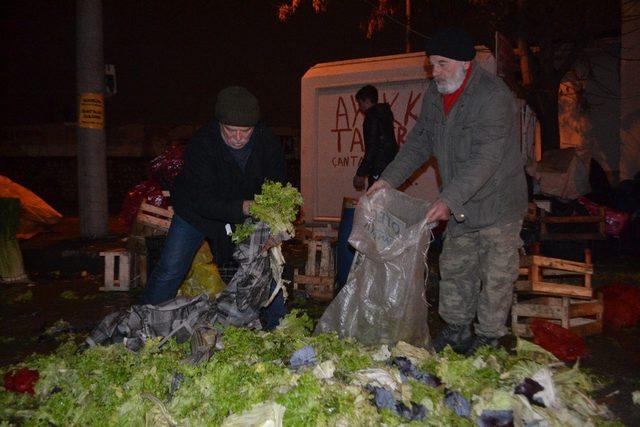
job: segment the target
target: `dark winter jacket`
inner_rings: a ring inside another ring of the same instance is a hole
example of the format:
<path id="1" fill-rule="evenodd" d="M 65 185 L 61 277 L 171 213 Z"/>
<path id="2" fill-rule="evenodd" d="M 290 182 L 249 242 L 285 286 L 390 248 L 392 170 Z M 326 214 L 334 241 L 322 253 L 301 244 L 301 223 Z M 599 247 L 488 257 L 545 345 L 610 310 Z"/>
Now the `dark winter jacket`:
<path id="1" fill-rule="evenodd" d="M 520 150 L 519 110 L 512 93 L 501 79 L 489 73 L 474 63 L 467 85 L 447 116 L 444 114 L 442 97 L 432 82 L 426 90 L 419 118 L 395 160 L 390 164 L 381 177 L 395 187 L 399 186 L 432 155 L 437 158 L 442 184 L 440 197 L 447 204 L 456 220 L 449 221 L 447 232 L 453 236 L 475 231 L 489 226 L 504 224 L 522 219 L 527 207 L 526 184 Z"/>
<path id="2" fill-rule="evenodd" d="M 398 151 L 398 147 L 395 137 L 393 121 L 393 114 L 388 103 L 379 103 L 372 106 L 366 111 L 363 126 L 363 133 L 365 148 L 365 154 L 361 163 L 357 170 L 356 175 L 361 176 L 378 176 L 394 158 Z"/>
<path id="3" fill-rule="evenodd" d="M 203 127 L 189 140 L 185 155 L 185 164 L 181 173 L 176 177 L 172 191 L 172 201 L 176 214 L 195 227 L 209 238 L 214 259 L 217 264 L 222 264 L 230 260 L 233 250 L 233 245 L 225 230 L 225 224 L 238 224 L 244 221 L 242 206 L 244 200 L 253 200 L 255 194 L 260 193 L 262 183 L 266 180 L 284 182 L 284 160 L 282 148 L 279 142 L 269 130 L 260 123 L 255 127 L 249 143 L 253 146 L 243 173 L 220 134 L 219 123 L 215 120 Z"/>

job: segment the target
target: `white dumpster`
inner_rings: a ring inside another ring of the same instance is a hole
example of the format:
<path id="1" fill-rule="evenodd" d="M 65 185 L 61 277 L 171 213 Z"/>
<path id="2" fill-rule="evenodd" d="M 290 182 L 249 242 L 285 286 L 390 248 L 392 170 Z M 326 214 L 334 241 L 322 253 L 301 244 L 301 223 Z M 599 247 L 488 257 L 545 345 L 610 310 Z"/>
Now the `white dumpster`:
<path id="1" fill-rule="evenodd" d="M 304 210 L 306 221 L 334 221 L 340 219 L 343 197 L 360 197 L 363 193 L 352 188 L 352 179 L 364 153 L 362 130 L 363 113 L 358 111 L 355 94 L 359 88 L 367 84 L 375 85 L 379 92 L 379 102 L 389 102 L 394 113 L 396 137 L 399 144 L 404 142 L 407 134 L 414 124 L 420 112 L 423 93 L 427 86 L 427 61 L 424 52 L 398 55 L 367 58 L 319 64 L 308 70 L 301 80 L 301 191 L 305 201 Z M 402 187 L 409 195 L 429 200 L 434 199 L 438 193 L 436 162 L 432 159 Z M 487 48 L 478 48 L 477 62 L 484 68 L 495 74 L 495 60 Z"/>

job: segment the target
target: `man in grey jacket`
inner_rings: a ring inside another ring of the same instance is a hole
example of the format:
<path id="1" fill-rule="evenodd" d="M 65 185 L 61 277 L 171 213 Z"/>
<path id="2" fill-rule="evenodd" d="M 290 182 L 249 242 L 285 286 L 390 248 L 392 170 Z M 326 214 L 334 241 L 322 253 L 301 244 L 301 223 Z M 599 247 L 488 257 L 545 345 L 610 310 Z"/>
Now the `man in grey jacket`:
<path id="1" fill-rule="evenodd" d="M 427 213 L 428 221 L 448 221 L 443 250 L 440 257 L 440 288 L 439 313 L 447 324 L 432 344 L 437 352 L 449 345 L 459 353 L 471 353 L 483 345 L 497 346 L 499 338 L 507 333 L 506 320 L 511 306 L 513 286 L 518 274 L 521 223 L 526 209 L 526 185 L 519 144 L 518 110 L 514 96 L 502 80 L 484 70 L 474 61 L 475 53 L 473 39 L 461 29 L 447 28 L 438 32 L 425 46 L 432 69 L 433 80 L 425 92 L 420 116 L 394 161 L 387 166 L 380 179 L 367 191 L 367 195 L 386 187 L 398 187 L 433 155 L 437 158 L 442 184 L 440 195 L 432 204 Z M 470 324 L 477 318 L 474 335 Z"/>

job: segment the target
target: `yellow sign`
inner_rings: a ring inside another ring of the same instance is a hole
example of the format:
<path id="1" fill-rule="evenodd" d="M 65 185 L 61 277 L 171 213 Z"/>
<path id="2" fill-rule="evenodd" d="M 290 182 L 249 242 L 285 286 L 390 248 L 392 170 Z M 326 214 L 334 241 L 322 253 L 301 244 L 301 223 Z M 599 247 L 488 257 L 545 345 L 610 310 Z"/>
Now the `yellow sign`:
<path id="1" fill-rule="evenodd" d="M 103 95 L 99 93 L 80 93 L 78 123 L 79 127 L 94 129 L 104 129 L 104 104 Z"/>

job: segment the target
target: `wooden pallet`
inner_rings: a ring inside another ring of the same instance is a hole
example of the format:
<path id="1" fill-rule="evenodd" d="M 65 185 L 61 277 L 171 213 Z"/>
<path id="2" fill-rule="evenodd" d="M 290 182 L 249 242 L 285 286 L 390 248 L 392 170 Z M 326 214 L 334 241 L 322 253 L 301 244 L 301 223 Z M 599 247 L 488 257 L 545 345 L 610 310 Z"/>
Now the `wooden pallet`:
<path id="1" fill-rule="evenodd" d="M 327 238 L 336 241 L 338 236 L 338 229 L 336 228 L 336 224 L 325 222 L 319 222 L 315 223 L 306 223 L 296 226 L 296 237 L 297 237 L 303 240 L 321 240 Z"/>
<path id="2" fill-rule="evenodd" d="M 116 249 L 116 250 L 100 252 L 100 256 L 104 257 L 105 262 L 104 277 L 104 286 L 98 289 L 102 291 L 129 291 L 130 287 L 131 272 L 130 253 L 125 249 Z M 116 278 L 116 269 L 118 270 L 117 279 Z"/>
<path id="3" fill-rule="evenodd" d="M 319 240 L 309 239 L 304 240 L 307 246 L 308 251 L 304 274 L 299 274 L 298 269 L 294 269 L 293 289 L 306 292 L 311 298 L 325 301 L 329 301 L 333 299 L 335 291 L 335 259 L 332 245 L 336 240 L 329 228 L 327 228 L 328 233 L 310 234 Z"/>
<path id="4" fill-rule="evenodd" d="M 303 291 L 307 293 L 310 298 L 325 301 L 330 301 L 333 299 L 335 291 L 335 276 L 316 276 L 302 275 L 298 273 L 298 269 L 294 269 L 293 286 L 294 290 Z"/>
<path id="5" fill-rule="evenodd" d="M 591 284 L 593 272 L 593 266 L 591 260 L 591 251 L 585 250 L 585 262 L 572 261 L 536 255 L 521 256 L 519 273 L 521 277 L 515 284 L 516 292 L 589 299 L 593 298 L 593 290 Z M 567 278 L 575 278 L 574 282 L 569 282 Z"/>
<path id="6" fill-rule="evenodd" d="M 571 241 L 598 240 L 602 240 L 606 239 L 605 228 L 606 224 L 605 219 L 605 208 L 600 206 L 599 215 L 595 216 L 551 216 L 541 209 L 540 220 L 540 240 Z M 574 233 L 568 232 L 551 232 L 547 229 L 549 224 L 592 224 L 596 230 L 592 232 L 578 232 Z"/>
<path id="7" fill-rule="evenodd" d="M 597 299 L 581 300 L 564 296 L 558 297 L 540 297 L 524 300 L 515 293 L 512 308 L 512 328 L 514 335 L 525 337 L 532 337 L 530 323 L 536 318 L 558 324 L 581 336 L 597 334 L 602 333 L 602 321 L 603 307 L 601 294 Z"/>
<path id="8" fill-rule="evenodd" d="M 307 260 L 305 267 L 305 274 L 309 276 L 335 276 L 335 270 L 334 265 L 335 263 L 331 239 L 326 238 L 321 240 L 305 240 L 308 249 Z"/>

